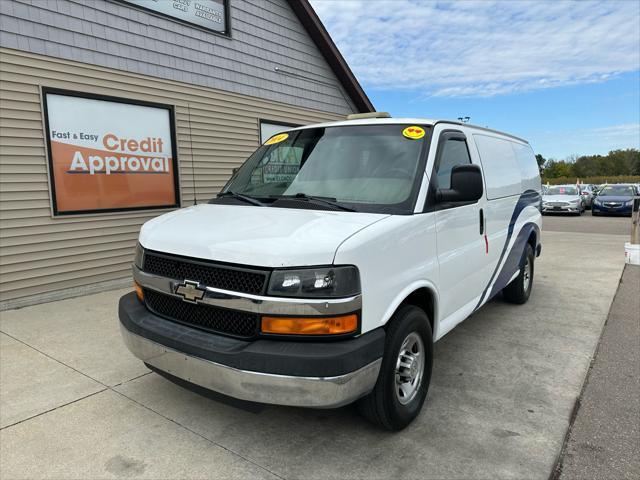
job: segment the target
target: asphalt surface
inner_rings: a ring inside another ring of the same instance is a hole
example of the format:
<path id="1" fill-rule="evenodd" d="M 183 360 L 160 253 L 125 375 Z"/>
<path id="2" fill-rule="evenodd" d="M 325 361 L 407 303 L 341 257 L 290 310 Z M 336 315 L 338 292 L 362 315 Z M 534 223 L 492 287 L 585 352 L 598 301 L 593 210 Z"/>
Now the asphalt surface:
<path id="1" fill-rule="evenodd" d="M 269 406 L 250 411 L 206 398 L 177 386 L 149 371 L 125 349 L 118 330 L 117 300 L 125 291 L 111 291 L 0 313 L 0 478 L 78 478 L 201 478 L 432 479 L 549 479 L 560 456 L 570 422 L 623 270 L 625 236 L 593 232 L 587 216 L 577 219 L 558 219 L 560 227 L 543 232 L 544 252 L 536 261 L 533 294 L 526 305 L 510 305 L 497 297 L 435 344 L 433 376 L 425 407 L 415 422 L 402 432 L 390 433 L 377 429 L 359 417 L 352 406 L 325 411 Z M 620 219 L 596 218 L 602 231 L 610 232 Z M 556 229 L 570 224 L 583 233 Z M 546 227 L 557 220 L 545 217 Z"/>
<path id="2" fill-rule="evenodd" d="M 577 406 L 575 419 L 570 429 L 565 448 L 555 476 L 561 480 L 612 479 L 640 479 L 640 266 L 627 265 L 614 300 L 595 356 Z"/>

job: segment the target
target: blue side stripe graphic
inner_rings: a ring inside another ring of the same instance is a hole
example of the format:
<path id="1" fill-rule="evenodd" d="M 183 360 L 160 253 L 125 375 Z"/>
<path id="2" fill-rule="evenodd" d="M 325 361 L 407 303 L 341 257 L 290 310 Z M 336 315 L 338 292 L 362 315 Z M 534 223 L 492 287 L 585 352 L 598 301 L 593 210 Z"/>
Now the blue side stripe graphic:
<path id="1" fill-rule="evenodd" d="M 485 287 L 477 305 L 474 307 L 474 312 L 482 305 L 488 290 L 497 274 L 508 247 L 510 241 L 512 236 L 516 221 L 522 210 L 528 206 L 540 205 L 541 197 L 537 191 L 533 190 L 527 190 L 522 193 L 517 202 L 511 217 L 505 242 L 501 253 L 499 259 L 488 283 Z"/>

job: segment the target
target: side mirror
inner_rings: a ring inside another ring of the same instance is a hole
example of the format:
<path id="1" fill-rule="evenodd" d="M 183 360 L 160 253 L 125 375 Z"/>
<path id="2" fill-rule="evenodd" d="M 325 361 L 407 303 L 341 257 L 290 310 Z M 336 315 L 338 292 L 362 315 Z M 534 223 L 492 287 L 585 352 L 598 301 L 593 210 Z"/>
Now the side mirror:
<path id="1" fill-rule="evenodd" d="M 469 164 L 467 165 L 458 165 L 454 166 L 451 172 L 451 189 L 438 189 L 436 193 L 436 198 L 438 202 L 473 202 L 478 200 L 482 197 L 483 191 L 483 181 L 480 166 Z"/>

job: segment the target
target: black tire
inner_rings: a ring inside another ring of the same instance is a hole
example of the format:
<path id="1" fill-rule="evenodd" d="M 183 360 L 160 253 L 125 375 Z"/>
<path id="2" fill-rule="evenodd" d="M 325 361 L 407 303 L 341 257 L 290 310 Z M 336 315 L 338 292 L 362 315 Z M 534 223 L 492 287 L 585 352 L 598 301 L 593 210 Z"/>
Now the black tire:
<path id="1" fill-rule="evenodd" d="M 519 304 L 523 304 L 527 302 L 529 298 L 532 289 L 534 277 L 534 261 L 535 257 L 533 249 L 529 243 L 527 243 L 520 262 L 520 273 L 512 282 L 503 289 L 503 295 L 505 300 L 510 303 Z M 530 268 L 526 269 L 527 261 Z M 527 273 L 528 275 L 528 282 L 527 279 Z"/>
<path id="2" fill-rule="evenodd" d="M 432 333 L 428 317 L 422 309 L 412 305 L 407 305 L 400 308 L 393 316 L 389 322 L 386 333 L 385 350 L 377 382 L 372 392 L 358 401 L 357 408 L 361 415 L 373 423 L 387 430 L 396 431 L 403 429 L 413 421 L 420 412 L 426 397 L 430 381 L 433 361 L 433 344 Z M 422 341 L 424 360 L 424 367 L 418 384 L 415 388 L 415 392 L 410 401 L 403 405 L 398 398 L 396 376 L 396 367 L 401 347 L 406 340 L 413 337 L 414 333 L 418 335 Z"/>

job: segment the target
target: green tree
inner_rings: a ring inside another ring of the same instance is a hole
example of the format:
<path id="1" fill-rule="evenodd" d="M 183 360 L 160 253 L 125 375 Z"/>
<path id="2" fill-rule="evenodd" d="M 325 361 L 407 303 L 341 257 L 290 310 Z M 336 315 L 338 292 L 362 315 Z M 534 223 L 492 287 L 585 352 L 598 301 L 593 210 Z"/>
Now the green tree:
<path id="1" fill-rule="evenodd" d="M 546 178 L 553 178 L 569 176 L 573 176 L 573 170 L 572 168 L 573 164 L 568 162 L 564 160 L 557 161 L 557 160 L 550 159 L 546 161 L 545 166 L 544 173 Z"/>
<path id="2" fill-rule="evenodd" d="M 598 156 L 582 156 L 576 159 L 573 165 L 573 171 L 576 176 L 581 177 L 593 176 L 598 175 L 599 169 L 600 168 L 598 162 L 601 156 L 597 155 Z"/>
<path id="3" fill-rule="evenodd" d="M 633 175 L 640 175 L 640 154 L 633 159 L 631 173 Z"/>
<path id="4" fill-rule="evenodd" d="M 633 149 L 627 149 L 625 150 L 616 150 L 608 152 L 607 158 L 610 163 L 610 167 L 616 175 L 628 175 L 632 173 L 635 161 L 640 157 L 640 152 Z"/>
<path id="5" fill-rule="evenodd" d="M 544 162 L 544 169 L 543 173 L 545 178 L 571 177 L 581 178 L 599 176 L 619 176 L 640 175 L 640 151 L 637 149 L 620 149 L 611 151 L 606 155 L 596 155 L 570 156 L 563 160 L 546 160 L 540 155 L 535 155 L 539 165 L 541 160 Z"/>

